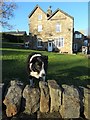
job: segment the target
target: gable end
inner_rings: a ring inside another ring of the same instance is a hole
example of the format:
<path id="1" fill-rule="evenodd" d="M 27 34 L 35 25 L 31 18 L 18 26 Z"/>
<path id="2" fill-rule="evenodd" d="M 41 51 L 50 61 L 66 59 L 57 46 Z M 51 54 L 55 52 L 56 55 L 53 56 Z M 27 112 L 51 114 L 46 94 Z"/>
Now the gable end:
<path id="1" fill-rule="evenodd" d="M 74 18 L 65 12 L 58 8 L 48 19 L 48 20 L 51 19 L 59 10 L 61 12 L 72 19 L 74 19 Z"/>
<path id="2" fill-rule="evenodd" d="M 34 11 L 33 9 L 31 13 L 30 13 L 28 17 L 30 18 L 36 10 L 38 8 L 42 10 L 40 11 L 43 11 L 43 13 L 47 14 L 46 13 L 37 5 L 36 6 L 34 9 Z"/>

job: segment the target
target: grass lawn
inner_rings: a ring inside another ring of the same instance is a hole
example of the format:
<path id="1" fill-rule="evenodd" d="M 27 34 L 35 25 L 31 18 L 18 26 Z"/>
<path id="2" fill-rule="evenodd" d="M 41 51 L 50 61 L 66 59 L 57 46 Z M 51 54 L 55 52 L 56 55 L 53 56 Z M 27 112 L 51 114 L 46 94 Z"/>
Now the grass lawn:
<path id="1" fill-rule="evenodd" d="M 48 65 L 48 69 L 47 80 L 50 79 L 55 79 L 61 86 L 61 84 L 65 84 L 79 86 L 87 86 L 85 85 L 90 84 L 90 78 L 88 76 L 88 72 L 90 69 L 88 65 L 88 59 L 83 55 L 77 54 L 79 55 L 66 55 L 55 53 L 43 51 L 37 51 L 38 52 L 40 52 L 45 55 L 48 55 L 48 61 L 49 61 Z M 13 78 L 17 78 L 26 84 L 29 84 L 27 73 L 27 68 L 26 70 L 27 63 L 27 59 L 28 55 L 32 52 L 36 52 L 36 51 L 32 50 L 18 49 L 6 48 L 2 48 L 2 82 L 6 83 L 6 84 Z"/>

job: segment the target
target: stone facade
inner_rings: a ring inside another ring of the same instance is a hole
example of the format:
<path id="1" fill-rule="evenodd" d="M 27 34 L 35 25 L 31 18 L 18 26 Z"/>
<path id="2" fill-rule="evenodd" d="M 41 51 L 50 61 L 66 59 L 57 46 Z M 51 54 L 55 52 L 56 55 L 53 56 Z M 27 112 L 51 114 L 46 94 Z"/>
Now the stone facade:
<path id="1" fill-rule="evenodd" d="M 57 50 L 62 53 L 70 53 L 71 55 L 72 51 L 73 34 L 74 21 L 74 18 L 66 13 L 59 9 L 58 9 L 54 12 L 52 13 L 51 11 L 51 15 L 47 16 L 47 12 L 46 14 L 39 6 L 36 6 L 29 16 L 29 34 L 30 32 L 32 36 L 36 36 L 36 39 L 32 39 L 33 45 L 33 49 L 42 49 L 46 50 L 45 49 L 49 51 Z M 42 42 L 38 46 L 38 40 Z M 51 47 L 51 49 L 48 48 Z"/>

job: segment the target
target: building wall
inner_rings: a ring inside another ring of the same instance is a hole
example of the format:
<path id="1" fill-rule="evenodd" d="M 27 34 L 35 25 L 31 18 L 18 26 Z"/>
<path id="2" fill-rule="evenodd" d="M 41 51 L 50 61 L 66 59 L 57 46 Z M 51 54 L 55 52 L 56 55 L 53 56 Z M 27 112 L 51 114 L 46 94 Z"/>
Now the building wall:
<path id="1" fill-rule="evenodd" d="M 73 20 L 69 17 L 59 11 L 50 19 L 49 23 L 50 21 L 51 25 L 51 29 L 52 33 L 51 31 L 52 35 L 53 38 L 58 37 L 63 37 L 64 39 L 64 47 L 58 49 L 61 49 L 61 52 L 65 52 L 72 53 L 72 47 L 73 33 Z M 60 23 L 61 27 L 61 32 L 56 32 L 55 27 L 57 23 Z"/>
<path id="2" fill-rule="evenodd" d="M 54 40 L 55 38 L 62 37 L 64 38 L 64 47 L 60 48 L 57 48 L 62 52 L 72 53 L 72 48 L 73 32 L 73 23 L 74 25 L 73 21 L 74 22 L 72 18 L 65 14 L 60 11 L 60 10 L 53 16 L 48 20 L 47 17 L 47 15 L 38 7 L 36 10 L 29 19 L 29 31 L 32 35 L 32 36 L 36 35 L 36 38 L 41 38 L 43 42 L 47 43 L 46 44 L 42 44 L 44 45 L 43 48 L 43 49 L 47 49 L 47 44 L 48 40 L 50 39 Z M 61 26 L 61 32 L 56 32 L 56 25 L 58 22 Z M 38 25 L 42 25 L 42 32 L 38 32 L 37 29 L 38 31 Z M 42 20 L 38 20 L 38 15 L 39 15 L 42 14 Z M 34 40 L 33 40 L 33 42 L 38 42 Z M 34 48 L 36 47 L 34 44 Z"/>

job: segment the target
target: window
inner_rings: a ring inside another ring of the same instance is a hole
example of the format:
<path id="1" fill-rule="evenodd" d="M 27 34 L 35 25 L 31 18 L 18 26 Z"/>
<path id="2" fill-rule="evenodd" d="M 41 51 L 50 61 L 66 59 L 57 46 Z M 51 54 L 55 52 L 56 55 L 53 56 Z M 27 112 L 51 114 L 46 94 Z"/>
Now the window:
<path id="1" fill-rule="evenodd" d="M 88 46 L 88 40 L 84 40 L 84 46 Z"/>
<path id="2" fill-rule="evenodd" d="M 37 47 L 42 47 L 42 40 L 39 38 L 38 37 L 37 43 Z"/>
<path id="3" fill-rule="evenodd" d="M 64 47 L 64 40 L 61 36 L 60 38 L 55 38 L 55 42 L 54 43 L 56 47 Z"/>
<path id="4" fill-rule="evenodd" d="M 25 42 L 25 48 L 29 48 L 29 42 Z"/>
<path id="5" fill-rule="evenodd" d="M 61 26 L 58 22 L 56 25 L 56 32 L 61 32 Z"/>
<path id="6" fill-rule="evenodd" d="M 75 38 L 82 38 L 82 34 L 75 34 Z"/>
<path id="7" fill-rule="evenodd" d="M 38 25 L 38 32 L 41 32 L 42 30 L 42 25 Z"/>
<path id="8" fill-rule="evenodd" d="M 82 38 L 82 34 L 79 34 L 79 38 Z"/>
<path id="9" fill-rule="evenodd" d="M 38 15 L 38 20 L 42 20 L 42 15 Z"/>

